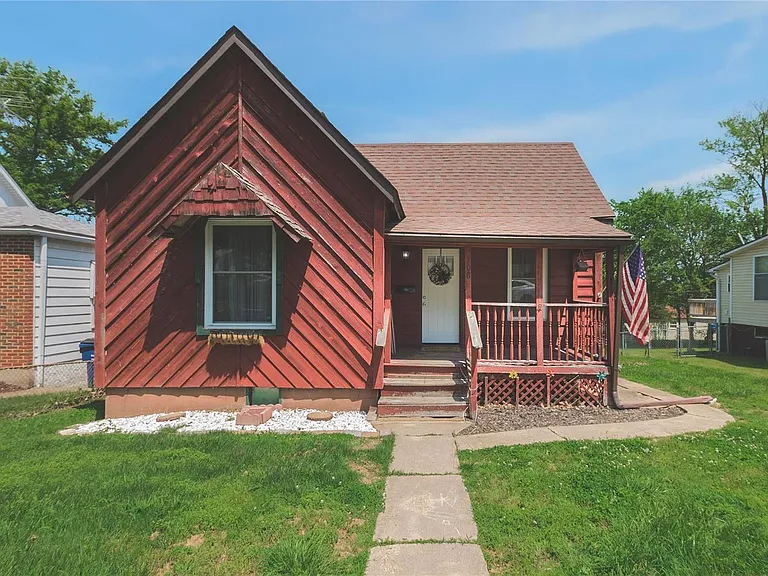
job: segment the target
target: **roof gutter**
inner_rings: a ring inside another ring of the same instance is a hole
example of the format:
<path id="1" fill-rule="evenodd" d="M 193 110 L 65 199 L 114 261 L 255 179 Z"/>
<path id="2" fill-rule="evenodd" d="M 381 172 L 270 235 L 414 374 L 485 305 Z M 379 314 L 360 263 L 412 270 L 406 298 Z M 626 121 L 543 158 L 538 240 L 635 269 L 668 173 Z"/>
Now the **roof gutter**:
<path id="1" fill-rule="evenodd" d="M 60 232 L 38 227 L 11 227 L 7 228 L 0 228 L 0 236 L 45 236 L 62 240 L 79 241 L 90 243 L 95 243 L 95 236 L 81 235 L 82 234 Z"/>
<path id="2" fill-rule="evenodd" d="M 586 247 L 631 245 L 635 241 L 630 237 L 602 237 L 586 236 L 582 237 L 574 236 L 519 236 L 509 235 L 505 236 L 493 235 L 478 235 L 422 234 L 386 232 L 384 237 L 400 243 L 418 241 L 464 244 L 470 242 L 492 244 L 507 244 L 511 242 L 536 246 L 548 246 L 554 243 L 562 244 L 567 243 L 579 243 Z"/>

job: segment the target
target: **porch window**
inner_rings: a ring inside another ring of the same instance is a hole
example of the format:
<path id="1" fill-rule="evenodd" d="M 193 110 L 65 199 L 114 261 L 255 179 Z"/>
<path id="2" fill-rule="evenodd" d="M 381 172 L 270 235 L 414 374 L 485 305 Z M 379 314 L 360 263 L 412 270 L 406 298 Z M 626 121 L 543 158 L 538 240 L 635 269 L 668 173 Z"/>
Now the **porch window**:
<path id="1" fill-rule="evenodd" d="M 753 284 L 754 300 L 768 300 L 768 255 L 754 256 L 754 275 Z"/>
<path id="2" fill-rule="evenodd" d="M 508 248 L 508 262 L 507 303 L 533 304 L 536 302 L 536 249 L 530 248 Z M 547 303 L 548 293 L 548 249 L 543 249 L 542 273 L 543 277 L 543 300 Z M 519 313 L 522 318 L 524 313 Z M 544 312 L 546 318 L 546 308 Z"/>
<path id="3" fill-rule="evenodd" d="M 276 325 L 276 240 L 274 227 L 270 221 L 253 219 L 211 219 L 206 223 L 205 236 L 204 328 L 255 329 L 274 329 Z"/>

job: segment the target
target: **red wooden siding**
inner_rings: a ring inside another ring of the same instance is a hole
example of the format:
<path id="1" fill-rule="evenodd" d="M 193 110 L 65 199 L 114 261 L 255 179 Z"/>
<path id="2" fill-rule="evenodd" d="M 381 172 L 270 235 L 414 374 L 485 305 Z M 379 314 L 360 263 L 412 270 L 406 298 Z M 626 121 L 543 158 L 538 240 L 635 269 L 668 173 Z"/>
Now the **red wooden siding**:
<path id="1" fill-rule="evenodd" d="M 374 331 L 374 226 L 383 233 L 383 218 L 373 219 L 380 193 L 253 64 L 234 50 L 215 65 L 136 146 L 105 175 L 105 191 L 97 208 L 106 231 L 106 275 L 102 297 L 107 310 L 103 322 L 105 353 L 103 384 L 116 387 L 149 387 L 252 386 L 338 388 L 368 386 Z M 283 241 L 282 335 L 266 337 L 265 347 L 208 346 L 205 337 L 197 336 L 197 267 L 202 255 L 201 220 L 174 239 L 148 234 L 218 161 L 234 167 L 262 190 L 312 238 L 312 242 Z"/>
<path id="2" fill-rule="evenodd" d="M 549 289 L 548 298 L 549 302 L 558 303 L 570 302 L 573 300 L 572 293 L 573 269 L 573 250 L 551 249 L 548 251 L 549 269 Z"/>
<path id="3" fill-rule="evenodd" d="M 573 277 L 573 286 L 572 288 L 573 300 L 578 301 L 595 301 L 595 269 L 594 264 L 595 260 L 595 256 L 594 252 L 588 252 L 582 255 L 578 251 L 574 251 L 572 263 Z M 588 263 L 588 269 L 584 272 L 575 271 L 575 265 L 580 256 Z"/>
<path id="4" fill-rule="evenodd" d="M 392 246 L 392 269 L 391 273 L 392 291 L 392 314 L 396 345 L 400 347 L 413 347 L 421 345 L 422 337 L 422 328 L 421 323 L 422 259 L 421 248 L 408 246 Z M 408 293 L 403 292 L 399 289 L 406 286 L 414 286 L 416 292 Z M 411 252 L 408 260 L 402 260 L 403 249 Z"/>
<path id="5" fill-rule="evenodd" d="M 507 248 L 472 248 L 472 295 L 474 301 L 491 302 L 507 302 L 507 289 L 506 285 L 507 275 Z"/>

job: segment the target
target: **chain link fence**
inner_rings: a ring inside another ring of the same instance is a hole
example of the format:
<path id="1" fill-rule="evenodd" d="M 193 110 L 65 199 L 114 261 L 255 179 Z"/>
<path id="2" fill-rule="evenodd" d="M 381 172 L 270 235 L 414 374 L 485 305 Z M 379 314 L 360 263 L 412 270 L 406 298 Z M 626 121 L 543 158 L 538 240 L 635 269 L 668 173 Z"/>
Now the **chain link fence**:
<path id="1" fill-rule="evenodd" d="M 650 343 L 646 346 L 641 344 L 627 331 L 621 333 L 620 345 L 621 351 L 645 349 L 646 354 L 652 354 L 653 349 L 670 349 L 675 350 L 678 356 L 694 356 L 700 353 L 711 353 L 717 350 L 717 324 L 703 321 L 689 322 L 651 322 Z"/>
<path id="2" fill-rule="evenodd" d="M 5 368 L 0 368 L 0 393 L 40 387 L 56 389 L 93 387 L 94 369 L 92 360 L 86 361 L 78 360 L 44 365 L 33 365 Z"/>

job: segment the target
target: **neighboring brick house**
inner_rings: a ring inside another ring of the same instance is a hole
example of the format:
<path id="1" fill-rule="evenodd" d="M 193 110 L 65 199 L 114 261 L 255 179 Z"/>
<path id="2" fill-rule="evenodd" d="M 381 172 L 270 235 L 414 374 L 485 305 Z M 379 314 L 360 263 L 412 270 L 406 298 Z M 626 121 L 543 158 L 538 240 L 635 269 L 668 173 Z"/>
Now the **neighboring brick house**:
<path id="1" fill-rule="evenodd" d="M 768 235 L 727 252 L 721 256 L 728 260 L 709 271 L 717 278 L 716 292 L 717 298 L 717 319 L 720 331 L 718 342 L 720 351 L 735 355 L 759 357 L 768 359 Z"/>
<path id="2" fill-rule="evenodd" d="M 94 250 L 94 226 L 40 210 L 35 207 L 4 168 L 0 165 L 0 368 L 48 364 L 79 359 L 79 341 L 93 336 L 92 287 L 92 266 Z M 28 371 L 25 377 L 31 382 L 13 382 L 21 385 L 34 383 L 34 371 Z"/>

